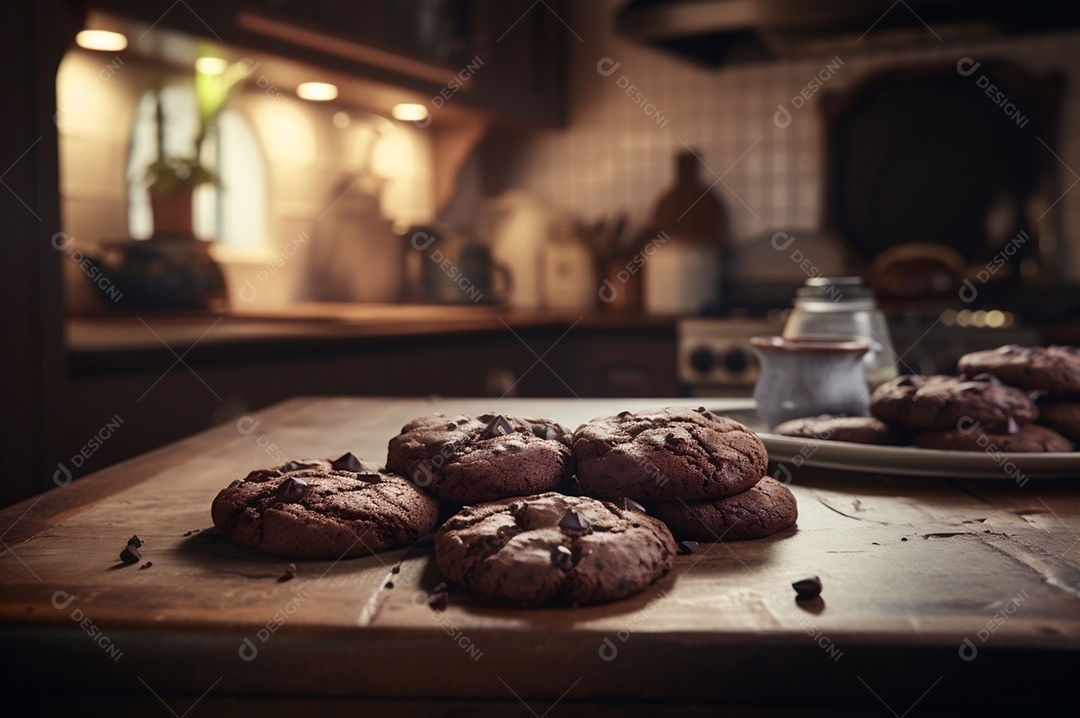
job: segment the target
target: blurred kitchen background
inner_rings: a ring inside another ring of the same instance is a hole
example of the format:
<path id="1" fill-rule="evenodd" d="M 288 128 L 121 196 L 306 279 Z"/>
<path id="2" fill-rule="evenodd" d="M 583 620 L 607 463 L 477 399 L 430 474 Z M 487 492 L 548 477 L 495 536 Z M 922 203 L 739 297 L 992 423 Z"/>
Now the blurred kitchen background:
<path id="1" fill-rule="evenodd" d="M 943 1 L 810 3 L 755 0 L 366 0 L 231 0 L 170 2 L 16 0 L 5 28 L 6 91 L 17 107 L 4 138 L 4 211 L 10 280 L 1 287 L 13 312 L 3 385 L 3 434 L 25 479 L 3 487 L 5 503 L 209 426 L 239 421 L 258 408 L 297 394 L 544 396 L 750 396 L 757 372 L 748 337 L 782 332 L 799 288 L 818 277 L 861 276 L 888 323 L 900 371 L 950 371 L 962 352 L 1012 342 L 1078 342 L 1080 324 L 1080 167 L 1080 10 L 1070 4 Z"/>

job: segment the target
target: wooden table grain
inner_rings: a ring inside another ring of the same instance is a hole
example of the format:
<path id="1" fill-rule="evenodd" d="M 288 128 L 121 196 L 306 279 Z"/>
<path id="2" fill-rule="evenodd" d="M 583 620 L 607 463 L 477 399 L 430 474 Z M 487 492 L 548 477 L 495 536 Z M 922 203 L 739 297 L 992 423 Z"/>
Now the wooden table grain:
<path id="1" fill-rule="evenodd" d="M 309 456 L 335 457 L 346 451 L 383 461 L 388 440 L 408 419 L 424 413 L 497 412 L 552 417 L 571 427 L 597 415 L 680 403 L 688 400 L 514 400 L 298 398 L 130 460 L 0 512 L 0 627 L 5 695 L 30 709 L 116 715 L 285 714 L 314 707 L 330 716 L 365 712 L 403 714 L 587 715 L 726 709 L 731 715 L 942 715 L 975 710 L 1059 710 L 1080 700 L 1074 683 L 1080 652 L 1080 477 L 1027 482 L 898 477 L 802 469 L 792 472 L 800 513 L 797 527 L 766 540 L 703 544 L 699 553 L 677 557 L 671 573 L 640 595 L 605 606 L 522 610 L 451 588 L 449 607 L 440 613 L 427 606 L 427 595 L 440 580 L 428 539 L 408 548 L 344 561 L 297 561 L 297 578 L 279 582 L 289 561 L 234 546 L 211 527 L 209 507 L 218 490 L 253 468 Z M 790 582 L 815 573 L 825 584 L 820 602 L 796 603 Z M 142 537 L 145 567 L 120 565 L 117 556 L 132 534 Z M 746 406 L 730 400 L 711 400 L 716 411 Z"/>

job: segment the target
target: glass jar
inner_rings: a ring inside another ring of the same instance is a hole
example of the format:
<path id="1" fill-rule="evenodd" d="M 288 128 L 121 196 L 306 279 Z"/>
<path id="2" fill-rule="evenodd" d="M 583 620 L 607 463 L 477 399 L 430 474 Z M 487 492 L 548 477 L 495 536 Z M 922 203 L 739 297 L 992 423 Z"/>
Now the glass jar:
<path id="1" fill-rule="evenodd" d="M 871 386 L 898 376 L 898 361 L 894 351 L 891 335 L 884 315 L 877 306 L 873 290 L 863 285 L 861 277 L 817 277 L 807 279 L 804 287 L 798 289 L 793 309 L 786 323 L 782 334 L 785 339 L 808 338 L 858 338 L 869 344 L 871 349 L 862 357 L 867 381 Z"/>

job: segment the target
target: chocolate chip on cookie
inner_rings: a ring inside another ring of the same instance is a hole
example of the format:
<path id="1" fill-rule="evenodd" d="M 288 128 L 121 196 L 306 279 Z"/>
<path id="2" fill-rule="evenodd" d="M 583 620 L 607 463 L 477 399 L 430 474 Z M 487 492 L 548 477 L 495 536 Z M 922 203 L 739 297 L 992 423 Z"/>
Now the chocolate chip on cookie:
<path id="1" fill-rule="evenodd" d="M 798 516 L 796 499 L 788 488 L 774 479 L 766 477 L 745 492 L 719 499 L 688 502 L 657 502 L 649 505 L 650 513 L 665 522 L 677 539 L 707 541 L 764 538 L 794 525 Z"/>
<path id="2" fill-rule="evenodd" d="M 331 469 L 355 472 L 360 472 L 364 471 L 364 466 L 362 461 L 350 452 L 347 453 L 331 462 Z"/>
<path id="3" fill-rule="evenodd" d="M 463 416 L 452 418 L 440 416 L 419 417 L 410 422 L 389 442 L 387 467 L 413 480 L 417 485 L 442 498 L 465 502 L 478 502 L 554 489 L 572 473 L 569 434 L 565 428 L 550 420 L 486 414 L 475 417 Z"/>
<path id="4" fill-rule="evenodd" d="M 320 461 L 290 462 L 279 467 L 251 472 L 245 479 L 234 481 L 217 495 L 211 508 L 214 525 L 228 538 L 250 548 L 284 557 L 333 559 L 365 555 L 410 543 L 435 527 L 439 509 L 437 501 L 403 478 L 381 469 L 375 463 L 343 458 L 333 461 Z"/>
<path id="5" fill-rule="evenodd" d="M 1033 402 L 1023 390 L 1001 384 L 993 376 L 987 374 L 970 377 L 963 375 L 956 377 L 940 375 L 928 376 L 902 376 L 879 385 L 871 396 L 871 413 L 884 421 L 917 429 L 949 430 L 955 428 L 958 422 L 965 419 L 979 422 L 988 427 L 1004 427 L 1010 417 L 1019 424 L 1027 424 L 1039 414 Z"/>
<path id="6" fill-rule="evenodd" d="M 615 601 L 641 591 L 669 570 L 676 550 L 673 537 L 662 522 L 642 514 L 622 510 L 612 503 L 549 492 L 521 498 L 509 498 L 466 508 L 446 522 L 435 535 L 435 560 L 445 577 L 482 594 L 529 606 L 562 601 L 580 605 Z"/>
<path id="7" fill-rule="evenodd" d="M 639 500 L 696 500 L 717 498 L 745 491 L 766 473 L 768 460 L 766 448 L 760 438 L 740 423 L 704 410 L 671 408 L 659 411 L 635 413 L 624 412 L 615 416 L 597 418 L 579 427 L 574 436 L 574 455 L 579 483 L 586 494 L 612 500 L 628 497 Z"/>
<path id="8" fill-rule="evenodd" d="M 302 479 L 293 477 L 285 477 L 278 486 L 275 492 L 275 498 L 282 503 L 298 503 L 302 498 L 309 488 L 309 484 Z"/>
<path id="9" fill-rule="evenodd" d="M 1080 348 L 1069 346 L 1054 345 L 1045 347 L 1031 346 L 1006 345 L 995 349 L 970 353 L 960 358 L 958 364 L 959 371 L 971 374 L 986 372 L 994 375 L 1009 384 L 1029 390 L 1045 390 L 1058 393 L 1080 393 Z"/>
<path id="10" fill-rule="evenodd" d="M 838 441 L 867 444 L 900 446 L 912 443 L 914 438 L 911 432 L 899 426 L 888 424 L 875 417 L 853 417 L 829 415 L 794 419 L 773 427 L 772 434 L 801 438 Z"/>

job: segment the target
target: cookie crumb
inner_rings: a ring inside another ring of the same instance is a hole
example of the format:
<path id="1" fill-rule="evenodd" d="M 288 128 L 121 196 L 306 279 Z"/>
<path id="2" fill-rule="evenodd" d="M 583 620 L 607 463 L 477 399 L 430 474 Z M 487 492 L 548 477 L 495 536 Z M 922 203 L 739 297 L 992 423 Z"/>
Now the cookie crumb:
<path id="1" fill-rule="evenodd" d="M 285 582 L 291 580 L 296 577 L 297 571 L 297 566 L 293 563 L 289 563 L 287 566 L 284 574 L 278 578 L 278 582 Z"/>
<path id="2" fill-rule="evenodd" d="M 139 570 L 147 569 L 153 566 L 153 562 L 151 561 L 147 561 L 146 563 L 141 566 Z"/>
<path id="3" fill-rule="evenodd" d="M 393 589 L 394 585 L 393 581 L 388 581 L 384 584 L 384 588 L 389 589 Z"/>
<path id="4" fill-rule="evenodd" d="M 188 531 L 183 534 L 183 537 L 188 537 L 195 534 L 196 533 L 200 532 L 202 530 L 197 528 L 198 529 L 190 530 Z"/>
<path id="5" fill-rule="evenodd" d="M 435 611 L 444 611 L 448 606 L 448 595 L 446 591 L 439 591 L 431 595 L 428 600 L 428 604 L 431 609 Z"/>
<path id="6" fill-rule="evenodd" d="M 822 582 L 818 576 L 812 576 L 795 581 L 791 584 L 797 594 L 796 600 L 803 600 L 816 598 L 820 595 L 822 588 Z"/>
<path id="7" fill-rule="evenodd" d="M 401 569 L 400 564 L 396 564 L 398 565 L 394 565 L 391 569 L 391 573 L 395 574 L 399 573 Z"/>
<path id="8" fill-rule="evenodd" d="M 132 538 L 139 543 L 129 542 L 119 555 L 120 560 L 126 565 L 132 565 L 140 562 L 142 558 L 139 548 L 143 543 L 136 537 Z"/>

